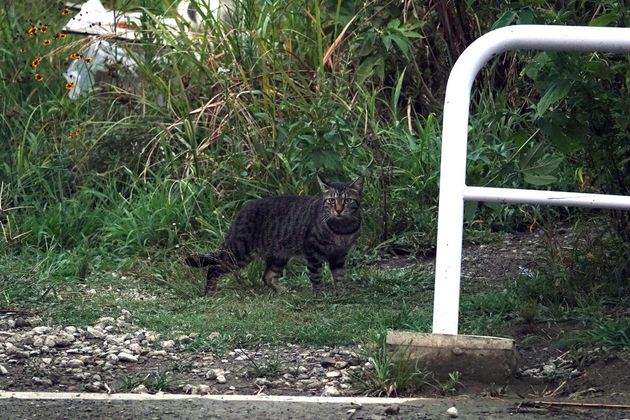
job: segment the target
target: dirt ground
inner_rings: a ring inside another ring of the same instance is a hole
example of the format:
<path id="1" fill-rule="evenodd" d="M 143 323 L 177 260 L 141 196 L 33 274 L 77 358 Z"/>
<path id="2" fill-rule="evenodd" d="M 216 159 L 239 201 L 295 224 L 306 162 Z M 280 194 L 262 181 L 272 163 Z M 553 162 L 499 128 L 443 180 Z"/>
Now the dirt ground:
<path id="1" fill-rule="evenodd" d="M 482 408 L 470 411 L 475 416 L 459 418 L 501 418 L 518 414 L 540 418 L 630 418 L 630 410 L 620 408 L 590 407 L 586 404 L 615 405 L 630 404 L 630 353 L 621 351 L 609 351 L 604 348 L 570 351 L 560 349 L 557 342 L 562 335 L 584 328 L 578 320 L 559 322 L 544 321 L 527 324 L 516 323 L 505 333 L 516 340 L 520 358 L 518 374 L 507 384 L 478 384 L 464 381 L 457 394 L 445 396 L 433 389 L 427 389 L 420 397 L 438 397 L 450 402 L 456 399 L 475 402 L 479 408 L 487 401 L 486 417 Z M 58 369 L 53 376 L 35 360 L 45 357 L 33 355 L 23 359 L 12 359 L 8 356 L 0 362 L 9 372 L 0 373 L 0 391 L 5 392 L 5 399 L 0 394 L 0 407 L 10 408 L 19 403 L 6 397 L 6 392 L 26 391 L 115 393 L 131 391 L 130 377 L 144 378 L 164 372 L 165 366 L 169 367 L 169 393 L 225 394 L 230 395 L 286 395 L 319 396 L 326 395 L 327 379 L 306 381 L 304 386 L 297 386 L 297 372 L 280 372 L 277 380 L 264 380 L 252 376 L 250 358 L 186 352 L 174 354 L 168 361 L 159 357 L 142 357 L 142 363 L 133 363 L 98 374 L 100 381 L 110 385 L 94 387 L 86 386 L 86 377 L 95 373 L 86 371 L 77 376 L 77 369 Z M 516 234 L 487 244 L 469 244 L 464 247 L 462 277 L 464 290 L 486 287 L 507 287 L 504 280 L 544 264 L 549 251 L 540 238 L 527 234 Z M 281 366 L 304 366 L 304 372 L 319 372 L 325 374 L 336 366 L 341 369 L 365 366 L 359 348 L 308 348 L 292 345 L 287 347 L 258 349 L 256 355 L 267 360 L 271 357 Z M 322 410 L 315 418 L 448 418 L 440 405 L 439 414 L 408 414 L 380 412 L 367 415 L 368 411 L 351 416 L 337 410 L 326 416 Z M 122 418 L 138 414 L 121 402 L 107 405 L 110 409 L 123 405 L 121 412 L 100 411 L 89 404 L 81 406 L 89 411 L 76 411 L 76 402 L 67 402 L 65 407 L 75 406 L 74 413 L 82 417 Z M 412 265 L 432 271 L 434 256 L 407 256 L 391 258 L 387 263 L 393 268 Z M 231 374 L 224 384 L 209 379 L 207 372 L 210 367 L 222 369 Z M 32 401 L 30 408 L 54 411 L 60 409 L 58 401 Z M 343 387 L 343 381 L 339 381 L 342 396 L 361 395 L 349 384 Z M 558 237 L 560 247 L 570 247 L 571 233 L 561 232 Z M 175 415 L 166 417 L 154 414 L 157 404 L 144 413 L 153 418 L 180 418 Z M 312 418 L 298 415 L 278 412 L 275 418 Z M 11 331 L 0 331 L 0 345 L 11 335 Z M 201 383 L 209 384 L 202 393 L 193 387 Z M 3 317 L 20 317 L 19 313 L 4 313 Z M 58 418 L 73 418 L 67 411 Z M 497 398 L 509 405 L 493 404 Z M 566 405 L 545 403 L 550 401 Z"/>

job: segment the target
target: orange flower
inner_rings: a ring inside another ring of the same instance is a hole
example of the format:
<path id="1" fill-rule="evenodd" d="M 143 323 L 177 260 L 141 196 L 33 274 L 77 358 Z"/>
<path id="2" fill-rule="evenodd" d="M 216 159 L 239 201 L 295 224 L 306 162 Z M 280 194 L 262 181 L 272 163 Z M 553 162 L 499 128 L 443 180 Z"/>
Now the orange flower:
<path id="1" fill-rule="evenodd" d="M 43 81 L 44 79 L 44 78 L 41 74 L 37 73 L 34 76 L 35 80 L 38 81 Z"/>
<path id="2" fill-rule="evenodd" d="M 56 38 L 54 39 L 61 39 L 66 38 L 66 34 L 62 33 L 56 33 L 54 37 Z"/>
<path id="3" fill-rule="evenodd" d="M 47 46 L 51 44 L 52 41 L 49 39 L 47 39 L 43 41 L 43 45 Z"/>
<path id="4" fill-rule="evenodd" d="M 74 136 L 79 136 L 81 133 L 81 129 L 77 129 L 74 133 Z"/>
<path id="5" fill-rule="evenodd" d="M 19 49 L 19 52 L 22 53 L 26 52 L 26 49 L 22 47 L 22 48 Z"/>
<path id="6" fill-rule="evenodd" d="M 75 60 L 80 58 L 82 56 L 78 53 L 73 53 L 71 54 L 70 54 L 69 58 Z"/>
<path id="7" fill-rule="evenodd" d="M 47 26 L 42 24 L 39 29 L 39 31 L 43 33 L 47 32 Z"/>
<path id="8" fill-rule="evenodd" d="M 39 57 L 32 61 L 31 66 L 34 68 L 38 67 L 40 64 L 43 58 Z"/>
<path id="9" fill-rule="evenodd" d="M 32 26 L 28 28 L 27 32 L 29 37 L 36 35 L 38 30 L 37 27 L 33 26 Z"/>
<path id="10" fill-rule="evenodd" d="M 75 83 L 73 82 L 67 82 L 65 86 L 65 87 L 67 90 L 71 90 L 75 85 Z"/>
<path id="11" fill-rule="evenodd" d="M 90 64 L 92 61 L 92 59 L 88 57 L 89 58 L 84 58 L 84 61 L 86 64 Z"/>
<path id="12" fill-rule="evenodd" d="M 62 16 L 65 16 L 71 13 L 71 10 L 67 7 L 63 9 L 61 13 Z"/>

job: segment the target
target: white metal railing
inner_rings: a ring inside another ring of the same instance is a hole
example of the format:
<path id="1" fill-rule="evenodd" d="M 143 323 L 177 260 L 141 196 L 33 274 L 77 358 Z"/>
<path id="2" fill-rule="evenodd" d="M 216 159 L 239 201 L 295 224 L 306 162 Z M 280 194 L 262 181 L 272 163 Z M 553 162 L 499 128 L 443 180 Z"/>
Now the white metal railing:
<path id="1" fill-rule="evenodd" d="M 464 51 L 455 64 L 450 74 L 446 90 L 444 110 L 439 202 L 433 321 L 433 333 L 446 334 L 457 334 L 458 326 L 464 201 L 485 201 L 603 208 L 630 209 L 630 197 L 594 194 L 480 187 L 471 187 L 466 185 L 467 132 L 468 128 L 470 93 L 473 81 L 481 67 L 492 57 L 507 50 L 524 49 L 593 52 L 630 52 L 630 28 L 614 28 L 536 25 L 517 25 L 497 29 L 482 36 L 475 41 Z"/>

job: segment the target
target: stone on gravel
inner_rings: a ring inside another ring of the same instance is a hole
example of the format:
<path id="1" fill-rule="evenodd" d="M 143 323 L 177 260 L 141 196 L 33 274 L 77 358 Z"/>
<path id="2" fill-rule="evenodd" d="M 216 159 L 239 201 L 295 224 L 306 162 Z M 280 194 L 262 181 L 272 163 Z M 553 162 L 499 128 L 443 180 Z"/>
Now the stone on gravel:
<path id="1" fill-rule="evenodd" d="M 131 393 L 140 394 L 145 394 L 149 392 L 147 388 L 144 384 L 140 384 L 131 390 Z"/>
<path id="2" fill-rule="evenodd" d="M 205 395 L 209 394 L 211 389 L 210 386 L 203 384 L 193 387 L 192 392 L 192 394 L 199 395 Z"/>
<path id="3" fill-rule="evenodd" d="M 120 352 L 118 355 L 118 360 L 122 362 L 138 362 L 138 357 L 132 354 L 125 352 Z"/>
<path id="4" fill-rule="evenodd" d="M 337 378 L 342 376 L 341 372 L 336 370 L 332 371 L 330 371 L 325 373 L 326 378 Z"/>
<path id="5" fill-rule="evenodd" d="M 457 418 L 458 416 L 458 411 L 456 407 L 455 406 L 451 406 L 446 412 L 449 416 L 449 417 L 453 418 Z"/>
<path id="6" fill-rule="evenodd" d="M 3 376 L 8 374 L 8 370 L 1 364 L 0 365 L 0 375 L 2 375 Z"/>
<path id="7" fill-rule="evenodd" d="M 336 387 L 332 386 L 325 386 L 322 395 L 325 396 L 339 396 L 340 394 L 340 392 Z"/>
<path id="8" fill-rule="evenodd" d="M 80 368 L 84 367 L 85 364 L 84 363 L 81 359 L 72 359 L 67 362 L 66 366 L 70 368 Z"/>
<path id="9" fill-rule="evenodd" d="M 168 340 L 161 342 L 161 346 L 163 348 L 161 349 L 168 350 L 172 349 L 175 345 L 175 341 L 173 340 Z"/>
<path id="10" fill-rule="evenodd" d="M 105 336 L 105 333 L 101 330 L 103 329 L 99 329 L 89 326 L 88 326 L 86 330 L 86 336 L 89 338 L 97 339 Z"/>
<path id="11" fill-rule="evenodd" d="M 334 366 L 337 369 L 344 369 L 348 367 L 348 362 L 344 361 L 339 361 L 335 363 Z"/>
<path id="12" fill-rule="evenodd" d="M 51 331 L 52 331 L 52 328 L 47 326 L 40 326 L 32 329 L 32 333 L 40 335 L 47 334 Z"/>
<path id="13" fill-rule="evenodd" d="M 325 357 L 321 359 L 320 363 L 322 367 L 326 368 L 335 366 L 336 361 L 334 358 L 330 357 Z"/>

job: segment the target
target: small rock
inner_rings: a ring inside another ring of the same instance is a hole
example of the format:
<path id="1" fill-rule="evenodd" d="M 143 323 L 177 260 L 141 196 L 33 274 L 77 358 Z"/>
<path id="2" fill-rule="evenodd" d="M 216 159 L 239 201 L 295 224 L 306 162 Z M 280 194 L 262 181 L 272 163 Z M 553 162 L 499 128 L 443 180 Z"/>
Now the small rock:
<path id="1" fill-rule="evenodd" d="M 68 361 L 66 366 L 70 368 L 80 368 L 84 367 L 85 364 L 84 363 L 81 359 L 72 359 Z"/>
<path id="2" fill-rule="evenodd" d="M 138 362 L 138 357 L 132 354 L 125 352 L 120 352 L 118 355 L 118 360 L 124 362 Z"/>
<path id="3" fill-rule="evenodd" d="M 216 380 L 217 383 L 224 384 L 227 382 L 226 377 L 223 375 L 217 375 Z"/>
<path id="4" fill-rule="evenodd" d="M 344 369 L 348 367 L 348 362 L 344 361 L 339 361 L 335 363 L 334 367 L 337 369 Z"/>
<path id="5" fill-rule="evenodd" d="M 192 393 L 194 389 L 193 385 L 189 384 L 187 384 L 182 387 L 182 391 L 186 394 L 190 394 Z"/>
<path id="6" fill-rule="evenodd" d="M 17 328 L 23 328 L 30 327 L 37 324 L 39 319 L 35 318 L 24 318 L 20 317 L 15 320 L 14 325 Z"/>
<path id="7" fill-rule="evenodd" d="M 141 354 L 143 350 L 141 345 L 137 343 L 131 343 L 129 346 L 129 350 L 135 354 Z"/>
<path id="8" fill-rule="evenodd" d="M 38 348 L 39 348 L 45 345 L 44 344 L 46 337 L 44 337 L 40 335 L 33 337 L 33 347 Z"/>
<path id="9" fill-rule="evenodd" d="M 203 384 L 193 387 L 192 393 L 198 395 L 206 395 L 210 393 L 210 386 Z"/>
<path id="10" fill-rule="evenodd" d="M 44 377 L 45 378 L 36 377 L 32 377 L 32 382 L 36 384 L 47 386 L 51 386 L 53 385 L 52 381 L 48 378 Z"/>
<path id="11" fill-rule="evenodd" d="M 340 371 L 334 370 L 335 371 L 330 371 L 325 373 L 326 378 L 337 378 L 342 376 L 340 375 L 342 375 Z"/>
<path id="12" fill-rule="evenodd" d="M 3 376 L 8 374 L 8 370 L 1 364 L 0 365 L 0 375 L 2 375 Z"/>
<path id="13" fill-rule="evenodd" d="M 322 395 L 325 396 L 339 396 L 340 394 L 340 392 L 336 387 L 332 386 L 325 386 Z"/>
<path id="14" fill-rule="evenodd" d="M 398 415 L 400 412 L 400 407 L 397 405 L 393 405 L 386 407 L 384 411 L 385 415 L 391 416 L 392 415 Z"/>
<path id="15" fill-rule="evenodd" d="M 58 339 L 56 335 L 48 335 L 44 340 L 44 345 L 50 347 L 56 347 L 57 345 L 57 341 Z"/>
<path id="16" fill-rule="evenodd" d="M 148 393 L 148 389 L 147 388 L 144 384 L 140 384 L 131 390 L 131 393 L 140 394 L 144 394 Z"/>
<path id="17" fill-rule="evenodd" d="M 254 382 L 255 385 L 262 386 L 268 386 L 272 385 L 272 382 L 266 378 L 256 378 Z"/>
<path id="18" fill-rule="evenodd" d="M 48 334 L 52 329 L 52 328 L 45 326 L 38 326 L 40 327 L 36 327 L 31 330 L 34 334 L 42 335 L 44 334 Z"/>
<path id="19" fill-rule="evenodd" d="M 175 345 L 175 341 L 173 340 L 168 340 L 161 342 L 161 346 L 163 348 L 161 349 L 168 350 L 172 349 Z"/>
<path id="20" fill-rule="evenodd" d="M 210 369 L 206 374 L 206 379 L 212 380 L 217 379 L 218 376 L 223 376 L 225 375 L 225 371 L 224 370 L 219 368 L 214 368 L 216 369 Z"/>
<path id="21" fill-rule="evenodd" d="M 220 333 L 215 331 L 215 332 L 210 333 L 208 337 L 211 340 L 215 340 L 221 338 L 221 334 Z"/>
<path id="22" fill-rule="evenodd" d="M 455 406 L 451 406 L 446 412 L 451 418 L 457 418 L 458 416 L 458 411 L 456 407 Z"/>
<path id="23" fill-rule="evenodd" d="M 334 358 L 330 357 L 325 357 L 321 359 L 320 363 L 322 367 L 326 368 L 335 366 L 336 361 L 335 360 Z"/>
<path id="24" fill-rule="evenodd" d="M 556 371 L 556 366 L 553 364 L 547 364 L 542 366 L 542 373 L 546 376 L 550 376 L 554 374 Z"/>
<path id="25" fill-rule="evenodd" d="M 105 334 L 102 330 L 94 328 L 95 327 L 88 326 L 86 330 L 86 336 L 89 338 L 97 338 L 95 339 L 101 338 L 105 336 Z"/>
<path id="26" fill-rule="evenodd" d="M 75 338 L 73 334 L 62 332 L 57 337 L 56 341 L 55 346 L 58 347 L 64 348 L 70 346 L 75 340 Z"/>

